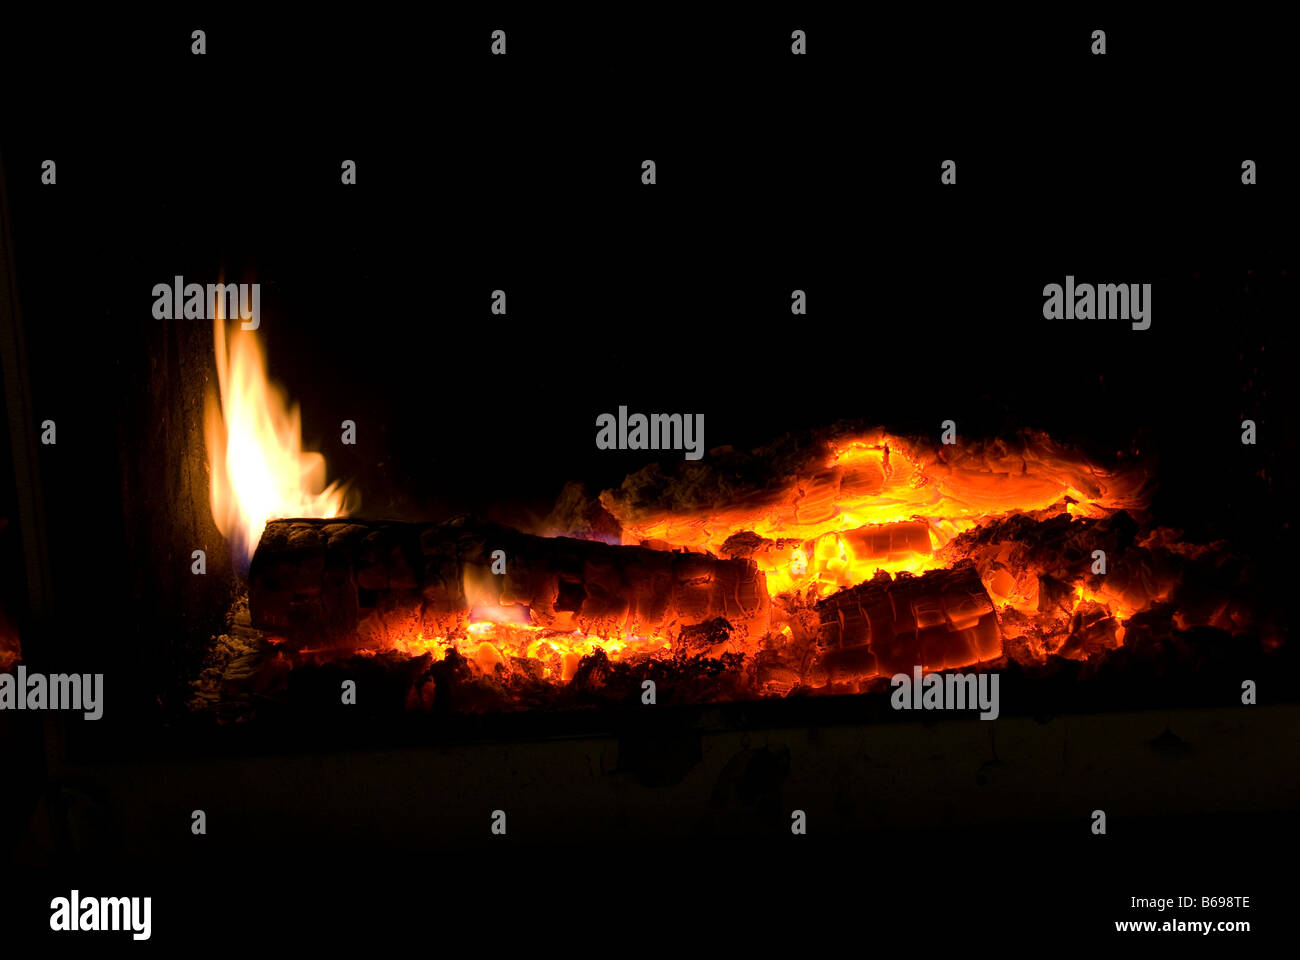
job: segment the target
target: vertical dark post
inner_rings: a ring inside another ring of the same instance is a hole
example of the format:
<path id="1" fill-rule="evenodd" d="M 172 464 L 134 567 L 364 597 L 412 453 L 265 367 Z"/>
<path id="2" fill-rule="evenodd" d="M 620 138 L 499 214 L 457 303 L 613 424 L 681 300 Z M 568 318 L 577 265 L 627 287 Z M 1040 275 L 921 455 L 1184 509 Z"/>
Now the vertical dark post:
<path id="1" fill-rule="evenodd" d="M 3 379 L 18 512 L 17 518 L 23 549 L 29 619 L 39 622 L 49 608 L 50 576 L 37 455 L 37 426 L 34 421 L 30 382 L 22 327 L 3 163 L 0 161 L 0 375 Z"/>

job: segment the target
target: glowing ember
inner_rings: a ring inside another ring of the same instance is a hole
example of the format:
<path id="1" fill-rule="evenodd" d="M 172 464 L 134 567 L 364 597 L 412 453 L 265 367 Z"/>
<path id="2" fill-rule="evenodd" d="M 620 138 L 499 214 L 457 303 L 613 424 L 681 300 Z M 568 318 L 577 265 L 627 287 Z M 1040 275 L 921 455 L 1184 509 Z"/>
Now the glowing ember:
<path id="1" fill-rule="evenodd" d="M 664 638 L 648 638 L 636 636 L 604 637 L 583 634 L 579 629 L 569 632 L 546 630 L 530 624 L 506 624 L 490 621 L 470 622 L 465 637 L 454 639 L 442 637 L 427 639 L 421 634 L 413 639 L 397 641 L 393 651 L 410 656 L 419 656 L 429 652 L 440 658 L 453 648 L 487 675 L 493 674 L 498 665 L 506 666 L 508 658 L 522 658 L 540 663 L 540 678 L 568 682 L 582 657 L 601 648 L 613 662 L 630 655 L 654 655 L 666 653 L 670 648 L 670 641 Z"/>
<path id="2" fill-rule="evenodd" d="M 995 442 L 932 448 L 878 431 L 832 445 L 828 458 L 778 489 L 742 498 L 739 502 L 682 510 L 639 508 L 614 491 L 601 496 L 602 504 L 622 523 L 625 544 L 651 540 L 685 547 L 719 550 L 730 535 L 746 530 L 768 539 L 796 538 L 807 541 L 835 531 L 841 533 L 867 525 L 927 520 L 939 544 L 983 521 L 1016 512 L 1034 512 L 1060 506 L 1074 516 L 1101 518 L 1119 509 L 1138 510 L 1146 508 L 1145 474 L 1140 471 L 1106 472 L 1040 434 L 1029 434 L 1019 449 Z"/>
<path id="3" fill-rule="evenodd" d="M 765 573 L 773 596 L 810 590 L 820 597 L 871 578 L 876 571 L 918 573 L 948 566 L 952 560 L 941 551 L 955 536 L 988 521 L 1018 513 L 1102 519 L 1119 510 L 1140 511 L 1146 508 L 1147 476 L 1143 470 L 1105 471 L 1041 433 L 1027 433 L 1019 445 L 996 441 L 933 447 L 878 431 L 830 443 L 828 455 L 775 490 L 766 489 L 728 503 L 672 510 L 638 506 L 617 490 L 602 495 L 602 503 L 623 526 L 623 543 L 644 543 L 751 557 Z M 749 543 L 737 542 L 737 535 L 752 537 Z"/>
<path id="4" fill-rule="evenodd" d="M 479 678 L 512 683 L 569 684 L 587 656 L 607 664 L 703 660 L 745 665 L 744 682 L 760 693 L 787 693 L 796 686 L 829 690 L 915 664 L 939 670 L 1008 656 L 1034 663 L 1053 655 L 1083 660 L 1123 644 L 1128 619 L 1169 594 L 1173 565 L 1120 530 L 1144 514 L 1150 490 L 1144 466 L 1107 471 L 1038 432 L 1017 439 L 938 446 L 873 430 L 836 438 L 749 486 L 725 465 L 690 464 L 676 480 L 652 472 L 600 497 L 621 528 L 623 545 L 544 537 L 460 521 L 420 526 L 389 521 L 316 522 L 347 511 L 343 490 L 324 486 L 324 458 L 301 451 L 298 411 L 267 380 L 263 357 L 251 334 L 235 330 L 228 350 L 224 323 L 216 323 L 221 399 L 209 408 L 209 438 L 213 459 L 213 510 L 223 531 L 250 559 L 268 520 L 294 518 L 270 527 L 249 576 L 253 622 L 294 655 L 321 662 L 352 656 L 451 657 Z M 1122 561 L 1118 572 L 1089 568 L 1099 543 Z M 498 551 L 511 562 L 503 571 L 487 560 Z"/>
<path id="5" fill-rule="evenodd" d="M 537 537 L 510 530 L 456 522 L 419 528 L 393 522 L 292 520 L 271 527 L 259 552 L 250 597 L 257 627 L 293 639 L 297 653 L 316 660 L 385 655 L 446 659 L 454 649 L 461 667 L 491 681 L 568 684 L 584 658 L 600 652 L 608 664 L 703 659 L 747 664 L 744 682 L 761 692 L 836 688 L 916 664 L 939 670 L 1008 656 L 1038 664 L 1051 654 L 1083 661 L 1124 643 L 1127 620 L 1169 593 L 1176 564 L 1132 539 L 1150 491 L 1144 466 L 1106 471 L 1040 433 L 1017 440 L 937 446 L 875 430 L 829 441 L 779 473 L 744 487 L 727 465 L 692 465 L 676 480 L 652 473 L 601 497 L 622 530 L 623 545 Z M 512 557 L 509 569 L 490 573 L 488 550 Z M 1092 566 L 1098 546 L 1119 565 L 1110 572 Z"/>
<path id="6" fill-rule="evenodd" d="M 219 311 L 213 328 L 220 393 L 208 390 L 205 424 L 207 447 L 211 463 L 211 504 L 214 521 L 242 566 L 251 559 L 267 521 L 287 517 L 337 517 L 356 509 L 349 491 L 337 482 L 326 486 L 326 462 L 321 454 L 302 451 L 300 410 L 281 389 L 269 381 L 265 359 L 254 333 L 233 327 L 229 333 Z"/>

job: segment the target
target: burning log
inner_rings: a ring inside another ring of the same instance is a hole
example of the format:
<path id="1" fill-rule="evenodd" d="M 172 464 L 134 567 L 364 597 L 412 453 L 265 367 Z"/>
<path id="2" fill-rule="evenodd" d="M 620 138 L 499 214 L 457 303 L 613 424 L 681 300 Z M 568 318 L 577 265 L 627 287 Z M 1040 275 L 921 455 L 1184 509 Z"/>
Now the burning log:
<path id="1" fill-rule="evenodd" d="M 806 435 L 792 436 L 749 453 L 731 450 L 710 456 L 709 461 L 649 465 L 626 479 L 620 488 L 602 492 L 600 502 L 621 527 L 625 543 L 653 540 L 718 552 L 729 537 L 744 530 L 775 541 L 790 538 L 806 541 L 866 524 L 888 524 L 925 519 L 956 524 L 960 529 L 998 517 L 1073 506 L 1075 514 L 1101 518 L 1119 510 L 1144 511 L 1151 491 L 1148 466 L 1134 461 L 1114 469 L 1104 469 L 1038 431 L 1026 431 L 1014 438 L 948 445 L 842 424 Z"/>
<path id="2" fill-rule="evenodd" d="M 867 675 L 878 672 L 884 674 L 909 673 L 915 665 L 934 670 L 1001 658 L 1003 650 L 995 610 L 972 564 L 965 563 L 953 568 L 930 571 L 918 577 L 901 572 L 895 579 L 883 574 L 854 587 L 843 590 L 817 603 L 821 644 L 826 651 L 822 664 L 829 670 Z"/>
<path id="3" fill-rule="evenodd" d="M 374 521 L 295 519 L 268 523 L 249 567 L 249 604 L 254 626 L 301 649 L 321 646 L 384 650 L 411 639 L 462 636 L 470 622 L 486 620 L 601 635 L 678 637 L 682 629 L 722 617 L 731 625 L 733 641 L 757 640 L 769 629 L 771 609 L 764 576 L 752 561 L 563 538 L 542 538 L 493 524 L 415 524 Z"/>

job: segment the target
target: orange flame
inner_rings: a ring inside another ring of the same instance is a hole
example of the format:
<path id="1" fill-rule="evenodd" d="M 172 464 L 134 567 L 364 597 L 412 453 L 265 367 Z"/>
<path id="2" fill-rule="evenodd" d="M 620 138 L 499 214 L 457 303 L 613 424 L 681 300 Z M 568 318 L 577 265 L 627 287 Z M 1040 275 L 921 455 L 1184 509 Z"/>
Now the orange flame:
<path id="1" fill-rule="evenodd" d="M 264 354 L 253 332 L 233 327 L 228 338 L 226 324 L 219 311 L 213 325 L 220 397 L 210 388 L 207 395 L 205 431 L 211 466 L 211 507 L 216 526 L 229 543 L 238 563 L 250 561 L 268 520 L 293 517 L 329 518 L 350 513 L 356 505 L 350 490 L 337 482 L 325 486 L 326 464 L 323 455 L 302 450 L 300 409 L 268 376 Z"/>

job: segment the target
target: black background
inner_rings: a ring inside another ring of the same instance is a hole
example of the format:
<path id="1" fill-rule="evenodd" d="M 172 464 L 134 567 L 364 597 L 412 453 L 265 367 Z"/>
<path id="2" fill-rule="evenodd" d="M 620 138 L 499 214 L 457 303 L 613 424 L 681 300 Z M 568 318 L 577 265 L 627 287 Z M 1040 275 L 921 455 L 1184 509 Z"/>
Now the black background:
<path id="1" fill-rule="evenodd" d="M 232 279 L 263 283 L 263 329 L 273 375 L 303 407 L 306 440 L 361 489 L 364 515 L 434 517 L 461 510 L 543 515 L 566 480 L 611 487 L 646 458 L 594 449 L 595 417 L 626 403 L 630 410 L 704 413 L 707 445 L 746 447 L 848 417 L 931 435 L 950 417 L 971 437 L 1041 427 L 1098 455 L 1158 451 L 1163 518 L 1197 540 L 1227 535 L 1287 557 L 1296 411 L 1289 334 L 1298 307 L 1292 101 L 1284 94 L 1284 31 L 1259 19 L 1148 24 L 1100 12 L 1054 18 L 915 13 L 848 20 L 795 12 L 717 17 L 649 10 L 614 17 L 384 14 L 276 22 L 263 14 L 5 25 L 1 134 L 37 411 L 59 422 L 60 446 L 78 459 L 53 468 L 54 567 L 72 565 L 77 510 L 119 512 L 117 487 L 94 479 L 114 458 L 113 435 L 93 419 L 104 398 L 135 389 L 146 367 L 138 348 L 156 282 Z M 1034 833 L 873 837 L 858 848 L 706 843 L 654 849 L 529 849 L 502 862 L 496 848 L 412 866 L 395 851 L 338 851 L 338 871 L 316 869 L 298 848 L 270 881 L 256 864 L 225 864 L 164 900 L 162 877 L 144 870 L 159 931 L 199 938 L 282 920 L 293 937 L 333 936 L 333 923 L 449 949 L 455 928 L 516 923 L 554 941 L 611 948 L 682 949 L 692 927 L 726 951 L 788 937 L 808 949 L 866 949 L 875 936 L 934 936 L 996 948 L 1041 925 L 1062 944 L 1119 918 L 1125 901 L 1197 875 L 1194 893 L 1265 893 L 1255 855 L 1295 828 L 1260 817 L 1218 822 L 1207 841 L 1197 823 L 1141 824 L 1100 854 L 1096 845 Z M 1152 283 L 1152 329 L 1135 333 L 1125 321 L 1044 321 L 1041 288 L 1070 274 L 1080 282 Z M 16 921 L 44 928 L 49 894 L 37 884 Z M 38 184 L 44 158 L 58 160 L 58 188 Z M 809 32 L 809 56 L 789 55 L 793 28 Z M 1089 56 L 1091 29 L 1107 29 L 1108 55 Z M 340 420 L 358 422 L 358 446 L 337 443 Z M 1242 418 L 1258 421 L 1260 445 L 1240 445 Z M 792 289 L 808 291 L 809 316 L 790 316 Z M 508 30 L 508 56 L 488 55 L 494 28 Z M 958 186 L 939 185 L 942 160 L 958 161 Z M 508 292 L 508 316 L 489 314 L 491 290 Z M 207 56 L 188 53 L 194 27 L 207 29 Z M 339 184 L 342 160 L 358 162 L 358 185 Z M 1241 186 L 1244 158 L 1258 162 L 1260 184 Z M 641 160 L 657 161 L 658 184 L 640 183 Z M 231 882 L 248 894 L 237 907 L 221 902 Z M 494 884 L 511 896 L 475 898 Z M 1130 892 L 1135 869 L 1151 883 Z"/>
<path id="2" fill-rule="evenodd" d="M 506 59 L 466 49 L 477 20 L 402 28 L 392 20 L 337 27 L 220 21 L 209 29 L 207 57 L 169 50 L 176 27 L 35 35 L 22 53 L 97 64 L 65 88 L 56 78 L 15 99 L 6 152 L 33 355 L 61 360 L 37 385 L 36 406 L 73 424 L 85 400 L 121 388 L 135 358 L 136 286 L 216 275 L 261 281 L 271 372 L 303 406 L 307 442 L 326 453 L 332 475 L 357 481 L 366 514 L 419 516 L 517 503 L 545 513 L 565 480 L 612 487 L 646 458 L 595 450 L 595 416 L 618 409 L 704 413 L 707 445 L 755 446 L 783 433 L 851 417 L 928 435 L 949 417 L 970 437 L 1040 426 L 1103 457 L 1145 448 L 1198 468 L 1169 470 L 1201 513 L 1227 505 L 1221 492 L 1240 465 L 1239 420 L 1250 415 L 1269 433 L 1289 433 L 1294 396 L 1283 353 L 1298 294 L 1288 261 L 1294 155 L 1271 91 L 1267 49 L 1246 61 L 1226 56 L 1260 37 L 1207 26 L 1112 28 L 1106 58 L 1089 56 L 1077 22 L 1033 24 L 983 19 L 814 25 L 818 56 L 792 57 L 783 18 L 690 24 L 651 16 L 644 24 L 533 21 L 512 32 Z M 1042 286 L 1070 274 L 1080 282 L 1154 283 L 1153 328 L 1138 334 L 1122 321 L 1043 321 Z M 41 191 L 29 172 L 59 156 L 59 191 Z M 1239 164 L 1248 156 L 1262 166 L 1257 190 L 1242 189 Z M 939 188 L 941 160 L 958 161 L 958 189 Z M 790 315 L 790 290 L 808 291 L 810 315 Z M 342 419 L 358 422 L 358 447 L 338 443 Z M 340 185 L 341 160 L 359 163 L 355 190 Z M 507 291 L 509 315 L 489 314 L 491 290 Z M 659 183 L 640 184 L 641 160 L 656 160 Z"/>

